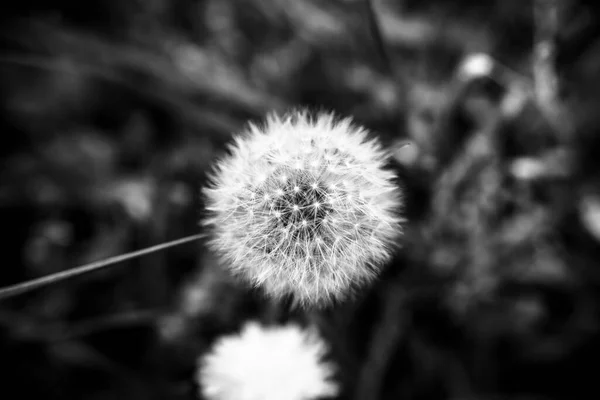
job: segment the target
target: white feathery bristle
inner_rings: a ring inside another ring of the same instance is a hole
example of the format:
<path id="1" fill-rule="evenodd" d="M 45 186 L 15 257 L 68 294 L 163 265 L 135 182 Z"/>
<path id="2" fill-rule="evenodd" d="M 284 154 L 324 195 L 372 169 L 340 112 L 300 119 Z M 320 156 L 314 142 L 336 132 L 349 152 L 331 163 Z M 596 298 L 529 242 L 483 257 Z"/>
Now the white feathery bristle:
<path id="1" fill-rule="evenodd" d="M 383 167 L 390 157 L 377 140 L 368 139 L 366 130 L 353 124 L 350 119 L 337 120 L 332 114 L 320 114 L 312 118 L 304 111 L 282 117 L 270 116 L 263 127 L 251 125 L 249 131 L 235 139 L 230 155 L 218 162 L 212 177 L 212 186 L 204 190 L 209 217 L 203 223 L 212 229 L 212 247 L 241 279 L 263 289 L 270 296 L 278 298 L 290 295 L 295 303 L 303 305 L 322 305 L 349 295 L 352 289 L 369 282 L 376 277 L 382 264 L 390 259 L 401 232 L 402 219 L 399 215 L 402 199 L 393 173 Z"/>
<path id="2" fill-rule="evenodd" d="M 309 400 L 337 395 L 339 389 L 333 378 L 335 372 L 332 364 L 324 361 L 327 349 L 326 344 L 314 330 L 305 330 L 295 325 L 267 327 L 252 322 L 247 324 L 239 335 L 226 336 L 219 339 L 208 354 L 199 359 L 197 377 L 201 392 L 208 400 Z"/>

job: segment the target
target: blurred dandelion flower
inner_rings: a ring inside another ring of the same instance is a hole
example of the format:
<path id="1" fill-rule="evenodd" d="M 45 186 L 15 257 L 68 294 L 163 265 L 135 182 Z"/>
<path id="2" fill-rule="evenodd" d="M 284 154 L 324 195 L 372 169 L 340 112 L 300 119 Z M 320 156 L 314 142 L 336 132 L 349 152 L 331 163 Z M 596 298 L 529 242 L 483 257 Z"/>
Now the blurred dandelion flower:
<path id="1" fill-rule="evenodd" d="M 306 400 L 334 396 L 338 393 L 338 386 L 333 380 L 334 369 L 332 364 L 323 361 L 327 348 L 326 343 L 312 330 L 305 330 L 295 325 L 272 327 L 264 327 L 252 322 L 247 324 L 239 335 L 227 336 L 218 340 L 208 354 L 200 358 L 198 363 L 197 378 L 203 395 L 209 400 Z"/>
<path id="2" fill-rule="evenodd" d="M 320 114 L 312 117 L 306 112 L 300 111 L 281 117 L 271 115 L 263 126 L 250 125 L 249 132 L 237 138 L 230 148 L 231 154 L 218 162 L 212 177 L 212 186 L 205 189 L 208 217 L 203 222 L 212 229 L 212 247 L 238 276 L 276 298 L 290 295 L 294 303 L 302 305 L 323 305 L 347 297 L 351 290 L 374 280 L 382 264 L 389 259 L 401 233 L 402 218 L 398 214 L 403 201 L 393 173 L 384 167 L 390 156 L 376 139 L 368 139 L 366 130 L 353 124 L 350 119 L 337 119 L 331 114 Z"/>

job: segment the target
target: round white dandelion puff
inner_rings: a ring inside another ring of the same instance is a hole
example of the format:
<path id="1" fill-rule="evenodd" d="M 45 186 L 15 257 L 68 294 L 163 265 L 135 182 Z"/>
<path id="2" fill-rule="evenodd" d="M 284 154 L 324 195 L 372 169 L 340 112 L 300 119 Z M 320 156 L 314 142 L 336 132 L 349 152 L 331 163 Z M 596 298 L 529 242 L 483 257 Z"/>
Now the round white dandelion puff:
<path id="1" fill-rule="evenodd" d="M 327 350 L 327 345 L 314 330 L 305 330 L 295 325 L 290 325 L 275 327 L 265 327 L 253 322 L 247 324 L 239 335 L 226 336 L 219 339 L 208 354 L 198 360 L 197 378 L 201 392 L 208 400 L 308 400 L 338 395 L 339 388 L 334 379 L 335 370 L 332 363 L 324 361 Z"/>
<path id="2" fill-rule="evenodd" d="M 306 112 L 299 111 L 281 117 L 270 115 L 263 126 L 250 125 L 248 132 L 237 137 L 230 147 L 230 154 L 218 162 L 212 176 L 212 185 L 204 190 L 208 217 L 202 222 L 212 230 L 211 247 L 220 255 L 235 274 L 248 283 L 261 288 L 269 295 L 276 298 L 290 296 L 295 303 L 303 305 L 322 305 L 347 297 L 353 289 L 368 283 L 377 276 L 382 265 L 389 260 L 400 236 L 402 219 L 399 215 L 402 199 L 393 172 L 385 168 L 390 156 L 376 139 L 370 139 L 366 130 L 352 123 L 351 119 L 336 119 L 334 115 L 322 113 L 312 117 Z"/>

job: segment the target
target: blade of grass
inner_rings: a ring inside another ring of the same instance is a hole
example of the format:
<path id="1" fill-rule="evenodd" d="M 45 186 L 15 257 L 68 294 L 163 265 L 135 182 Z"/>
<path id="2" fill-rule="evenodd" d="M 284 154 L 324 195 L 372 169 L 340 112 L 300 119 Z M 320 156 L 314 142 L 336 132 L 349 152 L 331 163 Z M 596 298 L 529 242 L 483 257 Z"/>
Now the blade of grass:
<path id="1" fill-rule="evenodd" d="M 0 289 L 0 300 L 6 299 L 12 297 L 46 286 L 78 276 L 102 269 L 121 262 L 183 244 L 203 238 L 204 234 L 193 235 L 128 253 L 101 260 L 56 273 L 21 283 L 5 287 Z"/>

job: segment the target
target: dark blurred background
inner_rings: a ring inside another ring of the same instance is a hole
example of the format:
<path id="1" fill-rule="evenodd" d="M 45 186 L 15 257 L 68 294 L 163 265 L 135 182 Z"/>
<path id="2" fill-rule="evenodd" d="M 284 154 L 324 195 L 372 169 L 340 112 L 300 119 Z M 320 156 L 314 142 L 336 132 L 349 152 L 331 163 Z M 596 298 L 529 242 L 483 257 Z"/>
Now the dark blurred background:
<path id="1" fill-rule="evenodd" d="M 293 310 L 233 281 L 201 242 L 183 245 L 0 302 L 0 399 L 200 399 L 195 376 L 196 361 L 220 335 L 237 332 L 245 321 L 315 323 L 331 345 L 345 399 L 594 399 L 600 396 L 595 367 L 600 357 L 598 330 L 600 233 L 599 104 L 600 96 L 600 14 L 593 3 L 580 0 L 549 1 L 271 0 L 93 0 L 85 2 L 23 0 L 5 5 L 0 17 L 0 209 L 2 262 L 0 285 L 12 284 L 198 232 L 202 208 L 200 190 L 211 165 L 232 135 L 267 113 L 302 106 L 349 116 L 376 133 L 392 151 L 406 198 L 407 225 L 402 249 L 376 284 L 350 302 L 319 311 Z"/>

